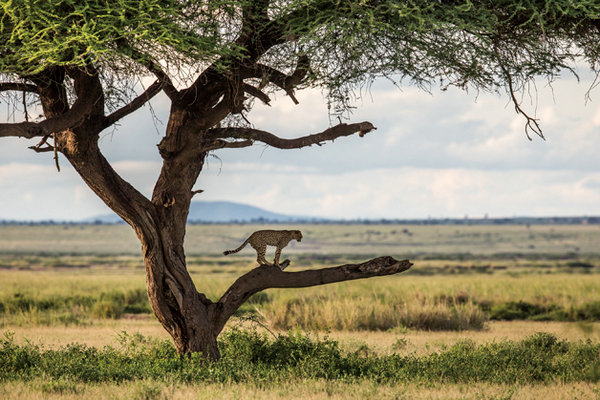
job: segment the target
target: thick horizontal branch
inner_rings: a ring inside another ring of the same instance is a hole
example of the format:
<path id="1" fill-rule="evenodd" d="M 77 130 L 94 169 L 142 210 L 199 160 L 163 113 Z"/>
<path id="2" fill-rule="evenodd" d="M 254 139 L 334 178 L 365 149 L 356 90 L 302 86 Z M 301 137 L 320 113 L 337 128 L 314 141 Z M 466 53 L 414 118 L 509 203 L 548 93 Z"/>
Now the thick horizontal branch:
<path id="1" fill-rule="evenodd" d="M 161 80 L 157 80 L 150 86 L 140 95 L 135 98 L 130 102 L 126 105 L 107 116 L 104 122 L 105 128 L 110 126 L 122 118 L 132 113 L 141 107 L 153 97 L 161 91 L 163 84 Z"/>
<path id="2" fill-rule="evenodd" d="M 0 85 L 0 92 L 5 91 L 22 91 L 29 92 L 38 93 L 38 88 L 36 85 L 17 82 L 1 82 Z"/>
<path id="3" fill-rule="evenodd" d="M 369 121 L 364 122 L 349 124 L 342 123 L 327 129 L 319 133 L 293 139 L 289 139 L 281 138 L 271 133 L 261 130 L 250 128 L 231 127 L 223 128 L 214 128 L 209 131 L 209 137 L 216 139 L 222 139 L 226 138 L 237 139 L 245 139 L 262 142 L 274 147 L 282 149 L 292 149 L 310 146 L 314 144 L 321 145 L 322 142 L 345 136 L 349 136 L 358 132 L 361 137 L 369 131 L 376 129 Z"/>
<path id="4" fill-rule="evenodd" d="M 92 100 L 93 96 L 87 96 L 80 95 L 70 109 L 63 114 L 55 117 L 46 119 L 37 123 L 28 121 L 16 123 L 0 123 L 0 137 L 21 137 L 30 139 L 37 137 L 47 137 L 53 133 L 60 132 L 67 129 L 71 129 L 81 123 L 84 119 L 88 117 L 91 108 L 95 106 Z"/>
<path id="5" fill-rule="evenodd" d="M 237 279 L 216 304 L 218 312 L 216 323 L 217 332 L 221 330 L 228 319 L 251 295 L 268 288 L 296 288 L 314 286 L 344 281 L 397 274 L 408 270 L 413 264 L 408 260 L 396 260 L 391 256 L 380 257 L 358 264 L 348 264 L 336 267 L 296 272 L 284 272 L 279 267 L 263 265 L 254 269 Z"/>
<path id="6" fill-rule="evenodd" d="M 30 139 L 36 137 L 42 137 L 46 135 L 43 128 L 40 124 L 31 122 L 22 122 L 20 123 L 0 123 L 0 137 L 19 137 L 26 138 Z"/>

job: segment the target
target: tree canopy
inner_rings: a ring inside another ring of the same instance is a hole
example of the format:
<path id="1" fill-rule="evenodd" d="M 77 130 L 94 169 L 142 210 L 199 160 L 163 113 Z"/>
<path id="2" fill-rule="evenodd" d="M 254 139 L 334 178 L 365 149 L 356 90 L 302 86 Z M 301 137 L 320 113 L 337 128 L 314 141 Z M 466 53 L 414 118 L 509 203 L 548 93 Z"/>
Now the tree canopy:
<path id="1" fill-rule="evenodd" d="M 516 89 L 533 77 L 541 75 L 551 79 L 577 61 L 586 60 L 595 71 L 600 55 L 598 43 L 600 3 L 596 1 L 507 0 L 503 1 L 291 0 L 284 1 L 254 0 L 181 1 L 173 0 L 116 1 L 100 0 L 55 0 L 47 1 L 14 0 L 2 2 L 0 25 L 0 71 L 10 78 L 24 79 L 55 66 L 91 66 L 112 76 L 106 85 L 120 87 L 159 67 L 181 87 L 187 86 L 210 66 L 216 70 L 225 71 L 236 63 L 244 64 L 259 60 L 262 64 L 283 71 L 294 71 L 300 59 L 308 68 L 300 83 L 325 88 L 333 102 L 342 108 L 349 105 L 348 92 L 382 75 L 427 87 L 437 83 L 488 90 L 497 90 L 510 84 Z"/>

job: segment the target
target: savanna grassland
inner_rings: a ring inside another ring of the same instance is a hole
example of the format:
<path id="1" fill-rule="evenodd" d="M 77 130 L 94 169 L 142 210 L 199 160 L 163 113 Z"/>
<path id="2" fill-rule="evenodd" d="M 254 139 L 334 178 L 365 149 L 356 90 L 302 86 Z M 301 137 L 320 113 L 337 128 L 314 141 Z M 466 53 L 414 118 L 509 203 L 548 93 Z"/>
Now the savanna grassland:
<path id="1" fill-rule="evenodd" d="M 407 226 L 403 225 L 302 225 L 303 242 L 292 242 L 282 253 L 292 261 L 289 270 L 337 265 L 383 255 L 412 259 L 414 267 L 398 275 L 303 289 L 271 289 L 254 295 L 229 323 L 220 343 L 223 359 L 215 364 L 177 357 L 168 337 L 152 315 L 145 292 L 144 270 L 137 240 L 127 226 L 61 225 L 53 226 L 0 226 L 0 383 L 0 398 L 375 398 L 488 398 L 517 399 L 544 398 L 600 398 L 600 225 Z M 215 301 L 237 277 L 255 266 L 251 248 L 224 258 L 220 252 L 236 247 L 253 231 L 272 227 L 245 225 L 194 225 L 188 227 L 187 248 L 189 270 L 199 290 Z"/>

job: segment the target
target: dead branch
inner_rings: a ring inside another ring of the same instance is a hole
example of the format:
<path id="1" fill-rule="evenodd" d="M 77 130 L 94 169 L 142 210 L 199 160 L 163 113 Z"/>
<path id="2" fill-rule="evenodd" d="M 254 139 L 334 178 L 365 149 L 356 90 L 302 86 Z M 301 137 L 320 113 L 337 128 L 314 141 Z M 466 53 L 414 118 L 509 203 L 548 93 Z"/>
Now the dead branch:
<path id="1" fill-rule="evenodd" d="M 248 147 L 253 145 L 253 141 L 249 139 L 248 140 L 234 141 L 227 141 L 218 139 L 211 143 L 210 145 L 203 147 L 202 151 L 207 151 L 219 149 L 224 148 L 239 148 Z"/>
<path id="2" fill-rule="evenodd" d="M 170 77 L 163 71 L 161 67 L 147 56 L 132 46 L 124 38 L 116 40 L 117 46 L 130 52 L 132 57 L 136 59 L 140 64 L 145 66 L 150 72 L 156 76 L 161 83 L 161 88 L 171 100 L 175 100 L 178 96 L 179 92 L 174 86 Z"/>
<path id="3" fill-rule="evenodd" d="M 0 85 L 0 92 L 5 91 L 18 91 L 27 92 L 38 93 L 38 88 L 36 85 L 17 82 L 1 82 Z"/>
<path id="4" fill-rule="evenodd" d="M 274 68 L 261 64 L 257 64 L 252 68 L 248 68 L 245 72 L 245 77 L 261 78 L 264 83 L 268 82 L 272 83 L 285 91 L 295 104 L 299 104 L 299 103 L 295 96 L 293 91 L 296 86 L 302 82 L 309 69 L 309 60 L 307 56 L 303 55 L 299 57 L 295 71 L 290 76 Z M 258 88 L 261 89 L 264 84 Z"/>
<path id="5" fill-rule="evenodd" d="M 251 85 L 247 84 L 244 83 L 242 86 L 243 90 L 247 93 L 261 100 L 264 104 L 269 105 L 271 100 L 268 95 L 267 95 L 258 88 L 255 87 Z"/>
<path id="6" fill-rule="evenodd" d="M 54 156 L 55 164 L 58 172 L 60 172 L 60 169 L 58 155 L 56 143 L 56 134 L 54 131 L 52 135 L 54 144 L 53 146 L 54 152 L 53 150 Z"/>
<path id="7" fill-rule="evenodd" d="M 505 65 L 502 58 L 499 53 L 495 43 L 494 43 L 493 48 L 494 54 L 495 54 L 500 68 L 508 84 L 508 91 L 509 95 L 517 113 L 522 115 L 526 118 L 525 131 L 526 136 L 531 142 L 532 138 L 529 131 L 534 133 L 540 137 L 545 140 L 541 127 L 538 122 L 538 119 L 530 117 L 521 107 L 519 102 L 516 97 L 512 77 Z"/>
<path id="8" fill-rule="evenodd" d="M 268 288 L 296 288 L 314 286 L 344 281 L 397 274 L 408 270 L 413 264 L 408 260 L 396 260 L 391 256 L 380 257 L 358 264 L 348 264 L 335 267 L 312 270 L 306 270 L 298 272 L 284 272 L 280 267 L 263 265 L 254 269 L 237 279 L 216 304 L 217 308 L 217 314 L 215 324 L 216 331 L 219 333 L 229 318 L 251 295 Z"/>
<path id="9" fill-rule="evenodd" d="M 360 123 L 348 124 L 342 123 L 327 129 L 319 133 L 292 139 L 281 138 L 271 133 L 261 130 L 250 128 L 235 127 L 215 128 L 209 130 L 208 134 L 210 138 L 217 139 L 227 138 L 238 139 L 247 139 L 253 141 L 260 141 L 276 148 L 285 149 L 301 148 L 314 144 L 321 145 L 322 142 L 344 136 L 348 136 L 358 132 L 361 137 L 372 130 L 376 129 L 370 122 L 366 121 Z M 229 148 L 235 146 L 225 146 Z M 242 148 L 247 146 L 238 146 Z"/>
<path id="10" fill-rule="evenodd" d="M 135 98 L 130 102 L 128 104 L 117 110 L 105 118 L 104 124 L 105 128 L 110 126 L 122 118 L 132 113 L 141 107 L 153 97 L 160 92 L 163 86 L 163 81 L 157 80 L 151 85 L 141 94 Z"/>
<path id="11" fill-rule="evenodd" d="M 525 131 L 526 136 L 531 142 L 532 138 L 529 132 L 531 131 L 540 137 L 545 140 L 541 127 L 538 122 L 538 119 L 533 118 L 528 115 L 520 106 L 520 104 L 516 98 L 514 90 L 511 76 L 507 74 L 507 78 L 509 89 L 508 91 L 517 113 L 522 115 L 526 118 Z M 504 67 L 501 68 L 504 70 Z"/>
<path id="12" fill-rule="evenodd" d="M 49 145 L 44 147 L 39 147 L 36 145 L 37 146 L 33 146 L 27 147 L 30 149 L 36 152 L 37 153 L 54 152 L 54 147 Z"/>

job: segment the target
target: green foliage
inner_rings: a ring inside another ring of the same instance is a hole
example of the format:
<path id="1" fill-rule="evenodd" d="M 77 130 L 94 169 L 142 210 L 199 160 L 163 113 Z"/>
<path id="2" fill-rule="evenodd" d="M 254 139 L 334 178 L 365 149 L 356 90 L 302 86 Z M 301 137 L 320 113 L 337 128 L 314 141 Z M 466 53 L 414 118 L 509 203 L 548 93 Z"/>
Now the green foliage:
<path id="1" fill-rule="evenodd" d="M 64 295 L 55 293 L 50 296 L 44 297 L 27 292 L 17 292 L 6 294 L 0 298 L 0 315 L 9 316 L 36 316 L 38 323 L 51 325 L 57 323 L 68 325 L 77 325 L 83 323 L 82 319 L 88 317 L 118 319 L 125 313 L 138 314 L 151 312 L 145 289 L 137 288 L 123 291 L 112 290 L 107 292 L 87 295 Z M 36 322 L 30 319 L 28 323 Z"/>
<path id="2" fill-rule="evenodd" d="M 88 66 L 92 63 L 98 63 L 115 70 L 131 59 L 143 65 L 148 59 L 174 63 L 218 55 L 222 50 L 214 17 L 215 10 L 190 3 L 171 0 L 118 1 L 102 0 L 77 1 L 73 0 L 12 0 L 0 2 L 0 72 L 24 75 L 33 75 L 53 66 Z M 220 7 L 229 8 L 224 2 Z"/>
<path id="3" fill-rule="evenodd" d="M 324 86 L 339 105 L 348 106 L 348 91 L 379 76 L 396 76 L 426 87 L 441 80 L 445 85 L 468 86 L 493 90 L 508 83 L 510 78 L 517 87 L 535 75 L 558 76 L 560 69 L 572 66 L 577 56 L 583 55 L 594 68 L 599 58 L 599 34 L 596 28 L 600 17 L 600 4 L 595 1 L 508 0 L 497 2 L 467 0 L 454 2 L 421 0 L 402 2 L 394 0 L 290 0 L 267 3 L 266 17 L 256 15 L 244 21 L 252 9 L 261 8 L 260 4 L 249 0 L 169 1 L 95 0 L 11 0 L 0 2 L 0 73 L 24 76 L 34 74 L 56 65 L 88 67 L 91 63 L 132 78 L 150 60 L 170 66 L 175 75 L 195 74 L 212 62 L 217 70 L 225 70 L 232 58 L 242 59 L 251 55 L 254 38 L 278 44 L 261 59 L 265 64 L 285 70 L 295 67 L 299 55 L 308 55 L 311 69 L 303 85 Z M 251 40 L 235 40 L 248 34 Z"/>
<path id="4" fill-rule="evenodd" d="M 170 343 L 164 341 L 143 343 L 132 341 L 121 350 L 108 347 L 97 349 L 79 345 L 71 345 L 55 350 L 47 350 L 31 344 L 16 345 L 8 335 L 0 343 L 0 381 L 13 380 L 27 381 L 43 375 L 47 378 L 46 392 L 77 391 L 77 383 L 120 382 L 134 380 L 144 380 L 148 382 L 279 382 L 294 378 L 337 380 L 348 382 L 366 379 L 376 382 L 435 382 L 458 383 L 488 382 L 497 384 L 512 383 L 598 381 L 598 353 L 600 345 L 589 342 L 568 343 L 546 333 L 539 333 L 519 342 L 505 341 L 477 346 L 469 341 L 463 341 L 443 351 L 422 356 L 376 355 L 367 351 L 344 353 L 335 341 L 327 339 L 315 339 L 295 332 L 270 339 L 253 331 L 230 331 L 222 335 L 219 345 L 222 353 L 222 360 L 210 364 L 197 355 L 180 358 Z M 160 394 L 160 385 L 141 384 L 138 393 L 141 398 L 154 398 Z"/>
<path id="5" fill-rule="evenodd" d="M 116 319 L 120 318 L 123 313 L 124 308 L 123 308 L 122 304 L 116 303 L 106 300 L 102 300 L 96 303 L 95 303 L 92 309 L 92 315 L 97 318 L 107 318 Z"/>

